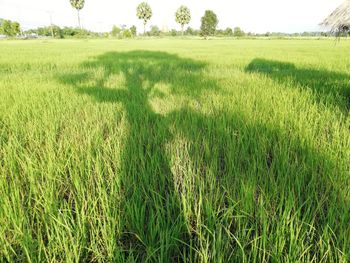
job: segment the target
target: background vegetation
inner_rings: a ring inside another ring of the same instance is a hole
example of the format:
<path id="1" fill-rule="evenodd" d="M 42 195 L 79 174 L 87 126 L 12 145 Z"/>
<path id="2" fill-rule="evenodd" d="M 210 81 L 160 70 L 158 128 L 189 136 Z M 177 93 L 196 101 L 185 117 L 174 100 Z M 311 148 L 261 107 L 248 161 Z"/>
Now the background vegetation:
<path id="1" fill-rule="evenodd" d="M 9 20 L 0 19 L 0 35 L 15 36 L 20 33 L 20 25 L 18 22 L 14 22 Z"/>
<path id="2" fill-rule="evenodd" d="M 103 38 L 110 37 L 122 39 L 123 38 L 132 38 L 138 35 L 158 37 L 180 36 L 200 36 L 206 39 L 210 36 L 223 37 L 234 37 L 238 38 L 247 37 L 251 38 L 262 37 L 276 37 L 280 38 L 287 37 L 313 37 L 330 36 L 345 37 L 349 36 L 348 26 L 343 26 L 341 31 L 337 32 L 311 32 L 295 33 L 291 34 L 279 32 L 268 32 L 260 34 L 250 32 L 246 33 L 239 27 L 222 29 L 217 28 L 219 20 L 216 14 L 211 10 L 206 10 L 201 20 L 201 24 L 200 31 L 189 27 L 185 31 L 185 25 L 189 24 L 191 20 L 191 12 L 189 8 L 185 6 L 180 6 L 176 11 L 174 15 L 174 20 L 182 27 L 180 32 L 174 29 L 169 30 L 167 29 L 160 30 L 158 26 L 152 25 L 150 30 L 147 33 L 146 27 L 153 15 L 151 6 L 146 2 L 141 2 L 136 9 L 136 14 L 137 18 L 143 21 L 143 34 L 137 33 L 137 28 L 133 25 L 128 27 L 127 25 L 113 26 L 111 32 L 93 32 L 83 29 L 80 19 L 80 11 L 84 8 L 85 0 L 70 0 L 71 5 L 77 12 L 78 22 L 79 28 L 69 27 L 62 28 L 51 23 L 50 26 L 27 30 L 22 32 L 18 22 L 13 22 L 8 20 L 0 19 L 0 34 L 10 37 L 31 38 L 43 37 L 62 38 Z"/>

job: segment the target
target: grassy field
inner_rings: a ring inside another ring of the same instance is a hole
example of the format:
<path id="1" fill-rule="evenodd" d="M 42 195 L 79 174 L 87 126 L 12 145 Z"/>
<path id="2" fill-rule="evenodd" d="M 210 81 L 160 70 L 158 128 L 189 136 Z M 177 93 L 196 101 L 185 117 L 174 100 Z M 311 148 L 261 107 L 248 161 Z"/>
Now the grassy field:
<path id="1" fill-rule="evenodd" d="M 120 40 L 0 41 L 0 261 L 37 262 L 332 262 L 349 262 L 350 255 L 350 42 L 306 40 Z"/>

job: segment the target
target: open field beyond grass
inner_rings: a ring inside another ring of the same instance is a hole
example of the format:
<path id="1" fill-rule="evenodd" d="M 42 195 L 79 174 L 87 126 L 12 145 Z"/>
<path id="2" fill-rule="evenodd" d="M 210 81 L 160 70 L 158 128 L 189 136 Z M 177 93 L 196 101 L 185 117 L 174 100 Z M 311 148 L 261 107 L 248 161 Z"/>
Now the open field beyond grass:
<path id="1" fill-rule="evenodd" d="M 346 262 L 350 260 L 350 42 L 303 40 L 159 40 L 118 41 L 109 40 L 13 41 L 0 41 L 0 261 L 63 262 L 252 262 Z"/>

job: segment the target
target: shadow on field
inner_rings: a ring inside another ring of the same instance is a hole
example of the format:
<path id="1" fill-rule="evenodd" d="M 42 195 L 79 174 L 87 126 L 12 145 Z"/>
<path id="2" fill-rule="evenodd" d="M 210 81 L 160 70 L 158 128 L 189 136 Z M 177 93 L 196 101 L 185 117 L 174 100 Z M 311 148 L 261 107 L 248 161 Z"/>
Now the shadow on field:
<path id="1" fill-rule="evenodd" d="M 340 172 L 330 156 L 325 156 L 292 132 L 280 130 L 263 123 L 255 123 L 246 118 L 244 112 L 214 112 L 209 115 L 187 106 L 164 115 L 153 111 L 149 99 L 157 84 L 164 83 L 169 86 L 171 94 L 199 100 L 202 92 L 220 92 L 217 82 L 205 75 L 205 63 L 162 52 L 133 51 L 122 53 L 114 52 L 106 53 L 80 66 L 83 73 L 60 76 L 60 80 L 68 85 L 72 85 L 78 93 L 91 96 L 98 102 L 122 102 L 128 124 L 128 133 L 125 139 L 120 174 L 123 194 L 122 209 L 124 231 L 118 238 L 118 244 L 124 251 L 125 260 L 132 258 L 141 261 L 147 260 L 163 262 L 203 261 L 207 256 L 211 262 L 226 262 L 247 257 L 251 262 L 255 257 L 258 261 L 271 259 L 282 260 L 288 255 L 292 261 L 304 253 L 305 259 L 313 257 L 320 258 L 327 254 L 316 245 L 322 238 L 332 243 L 330 255 L 348 247 L 346 232 L 349 213 L 339 189 L 335 187 L 332 176 Z M 175 149 L 179 163 L 175 164 L 166 148 L 179 137 L 186 141 Z M 124 88 L 118 89 L 108 87 L 112 76 L 119 76 L 121 73 L 124 79 Z M 248 67 L 249 71 L 259 71 L 267 62 L 256 60 Z M 280 73 L 271 73 L 278 65 L 271 65 L 267 72 L 278 77 Z M 329 234 L 328 226 L 334 231 L 336 238 Z M 309 252 L 301 250 L 310 246 Z M 100 73 L 94 75 L 91 70 Z"/>
<path id="2" fill-rule="evenodd" d="M 348 111 L 350 104 L 350 75 L 341 73 L 324 70 L 320 70 L 311 68 L 297 68 L 293 63 L 256 58 L 246 68 L 246 72 L 252 72 L 263 74 L 281 83 L 291 81 L 300 87 L 310 89 L 315 95 L 317 100 L 322 103 L 329 104 L 339 107 L 342 111 Z"/>
<path id="3" fill-rule="evenodd" d="M 179 240 L 187 241 L 186 235 L 187 229 L 181 210 L 181 203 L 174 189 L 174 183 L 166 150 L 166 144 L 172 140 L 170 129 L 172 120 L 160 114 L 154 112 L 149 102 L 150 97 L 154 95 L 155 85 L 161 82 L 170 85 L 170 93 L 194 98 L 199 96 L 201 91 L 216 88 L 216 82 L 206 79 L 203 72 L 205 64 L 162 52 L 134 51 L 133 52 L 121 53 L 113 52 L 102 55 L 93 60 L 82 65 L 83 69 L 101 72 L 97 78 L 86 73 L 62 76 L 61 80 L 68 84 L 73 84 L 78 93 L 90 95 L 99 102 L 120 102 L 124 107 L 128 124 L 128 132 L 122 155 L 121 179 L 124 196 L 124 202 L 122 206 L 124 210 L 124 224 L 125 232 L 120 238 L 120 243 L 128 257 L 158 260 L 162 262 L 168 262 L 171 257 L 175 261 L 180 260 L 183 251 L 179 250 Z M 108 80 L 113 76 L 120 76 L 121 73 L 125 84 L 119 89 L 108 88 Z M 93 85 L 83 85 L 88 80 L 93 80 Z M 155 94 L 162 98 L 165 94 Z"/>

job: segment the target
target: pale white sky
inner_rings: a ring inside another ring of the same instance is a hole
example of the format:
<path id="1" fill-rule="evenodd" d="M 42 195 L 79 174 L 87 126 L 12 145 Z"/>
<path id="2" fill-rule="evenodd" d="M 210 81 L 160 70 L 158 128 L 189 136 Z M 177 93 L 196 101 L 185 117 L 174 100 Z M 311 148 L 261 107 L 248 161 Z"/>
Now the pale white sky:
<path id="1" fill-rule="evenodd" d="M 320 30 L 318 24 L 344 0 L 146 0 L 150 5 L 153 11 L 153 16 L 148 25 L 158 25 L 161 29 L 164 27 L 180 29 L 174 20 L 174 13 L 181 4 L 190 7 L 192 18 L 189 27 L 200 28 L 200 19 L 206 9 L 211 9 L 217 14 L 219 21 L 219 28 L 240 26 L 244 31 L 261 33 L 266 32 L 296 32 Z M 71 8 L 69 0 L 0 0 L 0 18 L 15 20 L 22 24 L 22 28 L 26 29 L 50 24 L 50 12 L 54 24 L 61 26 L 77 26 L 76 12 Z M 136 18 L 136 7 L 142 0 L 86 0 L 85 7 L 81 12 L 81 16 L 83 27 L 95 31 L 110 31 L 113 25 L 137 25 L 138 31 L 142 31 L 142 23 Z"/>

